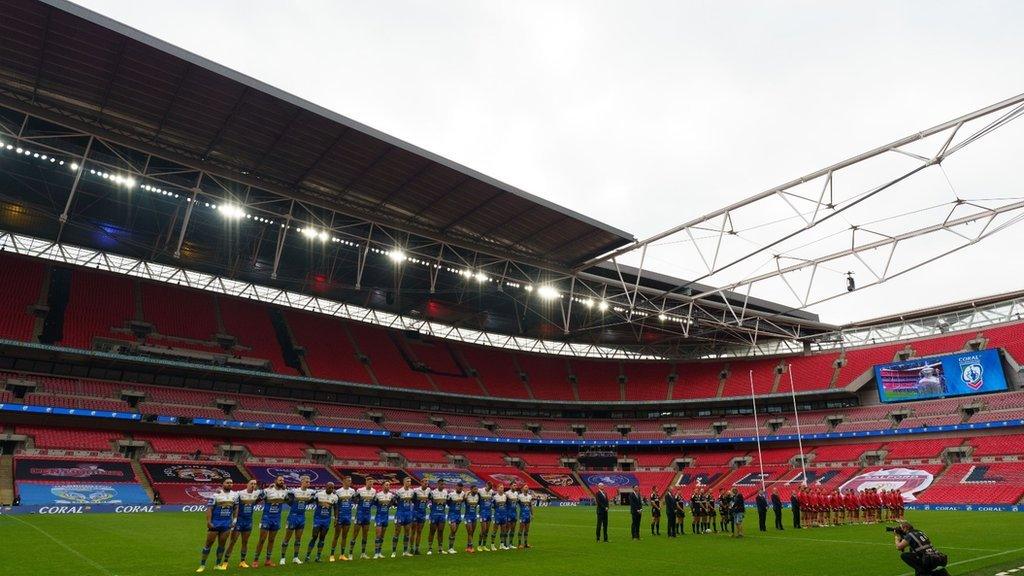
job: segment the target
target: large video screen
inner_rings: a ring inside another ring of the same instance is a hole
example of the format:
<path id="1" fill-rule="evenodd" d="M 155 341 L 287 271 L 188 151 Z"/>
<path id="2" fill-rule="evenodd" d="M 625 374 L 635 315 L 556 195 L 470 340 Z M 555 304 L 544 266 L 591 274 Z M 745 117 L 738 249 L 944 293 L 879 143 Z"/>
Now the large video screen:
<path id="1" fill-rule="evenodd" d="M 998 352 L 995 348 L 980 351 L 917 359 L 875 366 L 875 374 L 880 400 L 884 402 L 899 402 L 1003 391 L 1007 389 L 1007 384 Z"/>

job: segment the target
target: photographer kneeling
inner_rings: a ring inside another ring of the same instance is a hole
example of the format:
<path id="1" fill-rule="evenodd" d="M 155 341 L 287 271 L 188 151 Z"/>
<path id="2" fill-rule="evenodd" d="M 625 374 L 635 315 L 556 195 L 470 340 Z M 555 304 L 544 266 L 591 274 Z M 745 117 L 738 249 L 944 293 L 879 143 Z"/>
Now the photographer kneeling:
<path id="1" fill-rule="evenodd" d="M 899 523 L 897 527 L 886 529 L 895 533 L 895 546 L 901 553 L 901 559 L 915 570 L 915 576 L 931 575 L 948 576 L 948 572 L 945 569 L 948 559 L 946 555 L 936 550 L 927 535 L 913 527 L 909 522 L 904 521 Z"/>

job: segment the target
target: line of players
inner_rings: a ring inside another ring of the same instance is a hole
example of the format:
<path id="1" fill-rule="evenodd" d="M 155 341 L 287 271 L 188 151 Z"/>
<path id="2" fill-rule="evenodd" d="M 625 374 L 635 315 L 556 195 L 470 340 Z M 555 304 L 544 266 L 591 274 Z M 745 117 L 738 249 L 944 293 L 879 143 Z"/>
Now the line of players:
<path id="1" fill-rule="evenodd" d="M 879 522 L 903 520 L 905 509 L 902 493 L 898 490 L 881 490 L 874 488 L 859 490 L 848 489 L 844 491 L 804 486 L 794 494 L 800 510 L 802 527 L 824 527 L 858 523 L 871 524 Z"/>
<path id="2" fill-rule="evenodd" d="M 285 505 L 288 509 L 279 563 L 286 565 L 288 549 L 292 543 L 292 563 L 303 564 L 299 557 L 308 508 L 312 509 L 312 531 L 304 554 L 307 563 L 316 548 L 315 562 L 320 562 L 330 528 L 334 525 L 329 562 L 353 560 L 357 541 L 361 541 L 360 558 L 365 559 L 368 535 L 374 531 L 374 559 L 384 558 L 383 545 L 392 507 L 395 511 L 395 527 L 392 534 L 391 557 L 397 557 L 400 538 L 404 557 L 419 555 L 423 528 L 429 524 L 426 555 L 432 555 L 435 541 L 440 554 L 456 554 L 455 543 L 460 525 L 465 525 L 466 553 L 529 548 L 528 540 L 534 499 L 529 487 L 521 484 L 508 487 L 488 483 L 483 489 L 471 484 L 468 489 L 460 482 L 448 490 L 444 481 L 421 480 L 419 486 L 413 488 L 411 478 L 405 478 L 398 489 L 392 491 L 390 482 L 384 481 L 380 490 L 374 488 L 375 480 L 367 477 L 364 487 L 353 489 L 351 477 L 345 477 L 339 489 L 331 481 L 321 490 L 311 488 L 309 477 L 303 476 L 297 488 L 286 488 L 283 477 L 277 477 L 272 485 L 259 489 L 257 482 L 251 479 L 243 491 L 233 491 L 233 481 L 226 478 L 212 498 L 206 512 L 207 532 L 198 572 L 204 572 L 212 547 L 216 544 L 214 570 L 226 570 L 235 545 L 240 543 L 240 568 L 259 568 L 261 554 L 265 553 L 263 566 L 275 566 L 271 558 Z M 258 539 L 252 565 L 247 562 L 249 537 L 253 528 L 253 515 L 260 502 L 263 506 Z M 446 525 L 448 529 L 447 548 L 444 543 Z"/>
<path id="3" fill-rule="evenodd" d="M 898 490 L 882 490 L 871 488 L 858 491 L 851 489 L 843 490 L 804 486 L 793 492 L 791 500 L 798 504 L 802 528 L 822 527 L 861 523 L 866 524 L 903 520 L 905 509 L 902 493 Z M 691 534 L 730 532 L 734 529 L 734 497 L 729 490 L 720 487 L 717 496 L 708 488 L 696 487 L 688 500 L 680 489 L 667 490 L 665 494 L 664 507 L 673 509 L 669 516 L 675 523 L 674 530 L 670 530 L 670 534 L 684 534 L 687 503 L 689 504 Z M 647 499 L 652 506 L 651 534 L 660 534 L 661 499 L 656 488 Z"/>

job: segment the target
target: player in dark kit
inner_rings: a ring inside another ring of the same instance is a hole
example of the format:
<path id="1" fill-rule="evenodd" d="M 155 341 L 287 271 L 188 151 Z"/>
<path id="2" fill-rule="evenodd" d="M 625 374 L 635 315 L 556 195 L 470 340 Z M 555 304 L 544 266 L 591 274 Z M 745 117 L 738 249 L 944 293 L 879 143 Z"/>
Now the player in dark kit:
<path id="1" fill-rule="evenodd" d="M 732 533 L 736 532 L 731 512 L 732 508 L 732 497 L 730 493 L 721 488 L 718 499 L 718 503 L 721 528 L 722 532 L 730 531 Z"/>
<path id="2" fill-rule="evenodd" d="M 653 487 L 649 497 L 649 501 L 651 508 L 651 535 L 660 535 L 661 505 L 661 497 L 656 487 Z"/>
<path id="3" fill-rule="evenodd" d="M 678 490 L 675 495 L 675 501 L 676 513 L 675 517 L 676 521 L 676 535 L 685 535 L 686 503 L 686 499 L 680 490 Z"/>
<path id="4" fill-rule="evenodd" d="M 216 560 L 214 570 L 222 571 L 227 569 L 227 563 L 224 559 L 225 545 L 235 520 L 235 516 L 237 512 L 237 498 L 232 490 L 233 481 L 229 478 L 224 480 L 220 489 L 213 495 L 206 511 L 206 517 L 207 533 L 200 563 L 196 572 L 201 573 L 205 571 L 205 567 L 213 542 L 217 541 Z"/>

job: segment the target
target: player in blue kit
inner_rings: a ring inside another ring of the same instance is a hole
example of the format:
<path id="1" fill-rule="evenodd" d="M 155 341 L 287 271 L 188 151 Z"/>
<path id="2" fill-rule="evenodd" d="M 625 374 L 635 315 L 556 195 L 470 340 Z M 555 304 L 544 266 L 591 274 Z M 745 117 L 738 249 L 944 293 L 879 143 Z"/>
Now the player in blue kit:
<path id="1" fill-rule="evenodd" d="M 403 479 L 402 486 L 395 491 L 397 500 L 396 511 L 396 525 L 392 539 L 392 559 L 396 556 L 399 537 L 401 535 L 403 543 L 403 557 L 412 556 L 409 544 L 415 510 L 416 493 L 412 486 L 411 478 L 407 477 Z"/>
<path id="2" fill-rule="evenodd" d="M 463 482 L 458 482 L 454 491 L 449 491 L 448 506 L 449 538 L 448 539 L 448 554 L 457 554 L 454 545 L 459 527 L 462 521 L 463 506 L 466 494 Z"/>
<path id="3" fill-rule="evenodd" d="M 335 486 L 333 482 L 328 482 L 323 490 L 316 493 L 314 497 L 313 526 L 311 537 L 307 546 L 305 558 L 306 563 L 310 560 L 311 553 L 315 544 L 317 551 L 315 562 L 320 562 L 327 534 L 335 517 L 335 513 L 338 501 L 338 497 L 335 491 Z"/>
<path id="4" fill-rule="evenodd" d="M 517 508 L 519 493 L 514 483 L 507 492 L 507 498 L 505 506 L 505 512 L 506 528 L 504 532 L 504 549 L 509 550 L 514 549 L 513 539 L 516 532 L 517 516 Z"/>
<path id="5" fill-rule="evenodd" d="M 277 533 L 280 528 L 280 520 L 284 504 L 288 497 L 288 491 L 285 486 L 284 478 L 278 475 L 273 485 L 265 488 L 262 492 L 264 507 L 260 524 L 260 533 L 254 558 L 254 567 L 258 566 L 261 553 L 266 543 L 265 566 L 269 567 L 273 566 L 271 559 Z"/>
<path id="6" fill-rule="evenodd" d="M 237 511 L 236 496 L 232 490 L 233 482 L 229 477 L 222 482 L 222 486 L 214 493 L 207 507 L 206 514 L 207 533 L 200 563 L 196 572 L 201 573 L 205 571 L 205 567 L 213 542 L 217 541 L 216 559 L 214 570 L 227 570 L 227 563 L 224 559 L 224 551 L 226 542 L 234 522 Z"/>
<path id="7" fill-rule="evenodd" d="M 390 481 L 384 481 L 381 490 L 377 492 L 374 498 L 375 514 L 375 551 L 373 559 L 380 559 L 384 557 L 382 553 L 382 547 L 384 538 L 389 522 L 390 507 L 395 503 L 395 495 L 390 488 L 391 484 Z"/>
<path id="8" fill-rule="evenodd" d="M 507 511 L 506 504 L 509 497 L 503 484 L 498 484 L 496 491 L 492 498 L 494 510 L 494 525 L 491 536 L 491 551 L 495 551 L 499 549 L 495 543 L 500 537 L 500 549 L 505 550 L 505 532 L 507 528 L 507 522 L 506 515 Z"/>
<path id="9" fill-rule="evenodd" d="M 335 554 L 338 541 L 340 535 L 341 545 L 341 554 L 339 559 L 343 561 L 351 560 L 351 558 L 345 555 L 345 547 L 352 520 L 353 506 L 353 500 L 355 496 L 355 490 L 351 487 L 353 479 L 349 476 L 345 476 L 342 481 L 342 487 L 335 491 L 338 497 L 336 524 L 330 551 L 329 562 L 334 562 L 336 558 Z"/>
<path id="10" fill-rule="evenodd" d="M 366 546 L 371 518 L 372 509 L 377 491 L 374 488 L 374 479 L 370 477 L 366 477 L 364 486 L 356 491 L 355 499 L 356 503 L 356 522 L 352 538 L 350 542 L 349 557 L 354 557 L 354 552 L 356 540 L 361 536 L 361 550 L 360 559 L 367 559 L 366 550 Z"/>
<path id="11" fill-rule="evenodd" d="M 487 541 L 493 518 L 493 488 L 492 483 L 488 482 L 483 489 L 479 490 L 479 509 L 480 527 L 479 538 L 477 544 L 477 549 L 488 552 Z"/>
<path id="12" fill-rule="evenodd" d="M 414 489 L 414 508 L 412 529 L 413 555 L 419 555 L 422 530 L 427 518 L 427 509 L 430 498 L 430 489 L 426 479 L 421 479 L 418 487 Z"/>
<path id="13" fill-rule="evenodd" d="M 436 535 L 436 540 L 438 547 L 440 553 L 445 554 L 446 552 L 443 546 L 443 538 L 445 518 L 445 508 L 448 498 L 448 492 L 443 481 L 437 481 L 436 486 L 430 490 L 430 494 L 429 517 L 430 525 L 428 533 L 428 548 L 427 555 L 431 555 Z"/>
<path id="14" fill-rule="evenodd" d="M 240 568 L 250 568 L 246 560 L 248 543 L 252 528 L 253 513 L 256 505 L 262 496 L 262 492 L 258 488 L 258 482 L 251 479 L 247 484 L 246 489 L 236 493 L 238 509 L 234 527 L 230 535 L 230 539 L 225 557 L 225 563 L 230 558 L 236 542 L 241 538 Z"/>
<path id="15" fill-rule="evenodd" d="M 517 544 L 520 549 L 530 548 L 528 541 L 529 530 L 532 518 L 532 514 L 533 496 L 530 491 L 529 487 L 524 484 L 521 488 L 518 500 L 520 529 L 519 531 Z"/>
<path id="16" fill-rule="evenodd" d="M 477 523 L 478 513 L 478 508 L 480 500 L 480 494 L 476 485 L 474 484 L 470 486 L 469 491 L 464 500 L 464 519 L 467 535 L 467 545 L 465 551 L 468 553 L 474 553 L 474 536 Z"/>
<path id="17" fill-rule="evenodd" d="M 310 476 L 301 476 L 300 481 L 300 486 L 289 490 L 288 498 L 289 510 L 287 518 L 287 527 L 281 550 L 280 564 L 285 566 L 288 545 L 293 535 L 295 537 L 292 562 L 296 564 L 303 564 L 299 557 L 299 553 L 301 546 L 301 539 L 304 531 L 306 519 L 306 507 L 314 498 L 316 491 L 310 487 Z"/>

